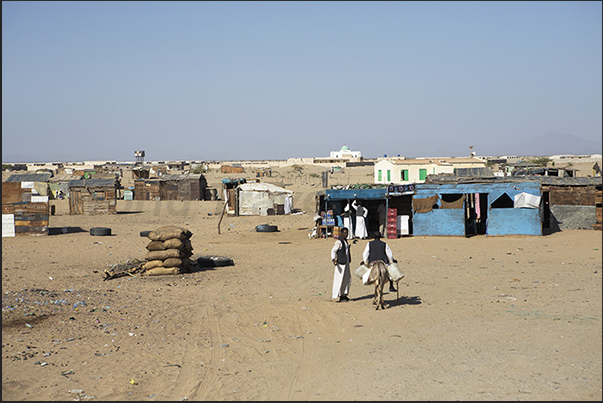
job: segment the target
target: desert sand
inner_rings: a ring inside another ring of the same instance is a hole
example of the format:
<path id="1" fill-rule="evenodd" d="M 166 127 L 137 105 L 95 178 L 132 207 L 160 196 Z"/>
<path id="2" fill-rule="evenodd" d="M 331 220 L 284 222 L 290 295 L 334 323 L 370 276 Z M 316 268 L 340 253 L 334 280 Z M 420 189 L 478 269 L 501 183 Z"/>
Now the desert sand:
<path id="1" fill-rule="evenodd" d="M 238 217 L 223 216 L 218 234 L 222 201 L 118 201 L 116 215 L 82 216 L 68 215 L 68 201 L 52 201 L 57 211 L 50 219 L 52 235 L 2 238 L 2 400 L 90 400 L 94 401 L 233 400 L 600 400 L 602 396 L 602 239 L 600 230 L 568 230 L 543 236 L 405 237 L 387 240 L 405 275 L 397 292 L 385 292 L 386 310 L 375 310 L 372 300 L 374 289 L 353 276 L 349 302 L 336 303 L 331 297 L 333 270 L 329 255 L 334 239 L 308 239 L 314 216 L 314 197 L 321 177 L 283 172 L 269 179 L 295 191 L 293 205 L 306 213 L 293 215 Z M 149 240 L 139 232 L 174 224 L 191 230 L 194 257 L 221 256 L 233 259 L 234 266 L 194 268 L 191 273 L 151 277 L 139 275 L 104 280 L 104 270 L 123 262 L 144 258 Z M 330 184 L 370 183 L 370 171 L 359 169 L 356 177 L 334 174 Z M 352 271 L 359 263 L 367 239 L 352 244 Z M 111 227 L 111 236 L 91 236 L 89 230 L 94 227 Z M 278 232 L 255 232 L 258 224 L 278 225 Z M 209 174 L 208 182 L 218 185 L 221 175 Z"/>

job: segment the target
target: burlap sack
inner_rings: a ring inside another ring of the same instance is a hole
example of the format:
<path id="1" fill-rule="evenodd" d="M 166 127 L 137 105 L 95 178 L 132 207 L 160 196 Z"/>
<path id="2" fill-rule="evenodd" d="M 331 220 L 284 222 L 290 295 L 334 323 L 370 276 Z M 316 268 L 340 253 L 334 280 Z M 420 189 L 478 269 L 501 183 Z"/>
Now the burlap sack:
<path id="1" fill-rule="evenodd" d="M 148 234 L 148 238 L 152 240 L 157 240 L 164 241 L 173 238 L 177 238 L 182 240 L 190 238 L 193 234 L 188 230 L 180 227 L 174 226 L 166 226 L 155 229 Z"/>
<path id="2" fill-rule="evenodd" d="M 183 264 L 183 260 L 179 258 L 168 258 L 164 260 L 162 266 L 165 267 L 181 267 Z"/>
<path id="3" fill-rule="evenodd" d="M 189 245 L 190 243 L 189 239 L 182 240 L 178 238 L 172 238 L 164 241 L 162 243 L 164 249 L 182 249 L 185 241 L 189 241 Z"/>
<path id="4" fill-rule="evenodd" d="M 142 268 L 145 270 L 151 269 L 157 267 L 162 267 L 163 265 L 163 261 L 161 260 L 153 260 L 145 262 L 142 266 Z"/>
<path id="5" fill-rule="evenodd" d="M 167 249 L 164 246 L 163 241 L 151 241 L 146 247 L 147 250 L 152 251 L 163 250 Z"/>
<path id="6" fill-rule="evenodd" d="M 164 275 L 169 275 L 180 274 L 181 270 L 177 267 L 157 267 L 145 271 L 144 274 L 149 276 Z"/>
<path id="7" fill-rule="evenodd" d="M 148 261 L 153 260 L 164 260 L 168 258 L 177 258 L 184 257 L 184 252 L 178 249 L 166 249 L 168 250 L 156 251 L 149 251 L 146 255 L 144 259 Z"/>

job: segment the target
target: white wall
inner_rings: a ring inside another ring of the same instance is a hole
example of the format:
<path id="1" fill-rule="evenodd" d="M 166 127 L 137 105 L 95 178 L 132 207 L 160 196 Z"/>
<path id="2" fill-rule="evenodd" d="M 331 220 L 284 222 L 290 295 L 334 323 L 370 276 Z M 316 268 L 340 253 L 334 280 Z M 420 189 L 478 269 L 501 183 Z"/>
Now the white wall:
<path id="1" fill-rule="evenodd" d="M 424 164 L 395 164 L 388 160 L 381 160 L 374 165 L 374 184 L 400 184 L 421 183 L 425 182 L 425 180 L 420 179 L 420 170 L 425 168 L 427 176 L 428 175 L 447 173 L 454 174 L 454 168 L 452 165 L 431 163 L 427 162 Z M 401 178 L 401 170 L 408 170 L 408 180 L 404 181 Z M 390 181 L 387 180 L 387 171 L 390 171 Z M 381 170 L 381 180 L 379 180 L 379 170 Z"/>

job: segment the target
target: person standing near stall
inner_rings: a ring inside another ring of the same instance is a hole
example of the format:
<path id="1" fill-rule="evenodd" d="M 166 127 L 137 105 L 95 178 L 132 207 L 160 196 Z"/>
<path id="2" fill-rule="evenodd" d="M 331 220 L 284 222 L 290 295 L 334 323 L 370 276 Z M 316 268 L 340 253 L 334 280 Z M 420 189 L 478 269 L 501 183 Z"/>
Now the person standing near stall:
<path id="1" fill-rule="evenodd" d="M 336 302 L 349 301 L 348 295 L 351 283 L 350 263 L 351 261 L 350 246 L 347 240 L 348 230 L 345 226 L 341 230 L 340 239 L 337 239 L 331 251 L 331 260 L 335 267 L 333 281 L 332 294 L 332 298 L 339 298 Z"/>
<path id="2" fill-rule="evenodd" d="M 368 210 L 357 200 L 353 200 L 352 207 L 356 208 L 356 219 L 355 236 L 356 238 L 365 239 L 368 237 L 368 233 L 366 225 L 366 218 L 368 214 Z"/>
<path id="3" fill-rule="evenodd" d="M 346 239 L 353 239 L 354 237 L 353 222 L 353 218 L 355 214 L 355 210 L 351 210 L 350 204 L 349 200 L 347 204 L 344 208 L 343 219 L 343 227 L 347 228 L 348 230 L 348 235 Z"/>

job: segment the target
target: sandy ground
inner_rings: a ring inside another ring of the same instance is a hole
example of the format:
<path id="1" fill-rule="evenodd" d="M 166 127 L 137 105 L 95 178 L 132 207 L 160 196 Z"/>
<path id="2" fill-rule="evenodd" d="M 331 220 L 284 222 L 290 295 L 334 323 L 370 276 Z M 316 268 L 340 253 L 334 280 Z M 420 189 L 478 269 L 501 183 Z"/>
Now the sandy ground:
<path id="1" fill-rule="evenodd" d="M 372 304 L 373 288 L 353 276 L 349 302 L 336 303 L 330 298 L 333 270 L 329 255 L 334 239 L 308 239 L 313 223 L 314 193 L 321 178 L 282 173 L 272 179 L 295 191 L 294 205 L 307 213 L 286 216 L 224 217 L 218 231 L 222 201 L 180 202 L 118 201 L 117 216 L 69 216 L 66 201 L 53 201 L 58 211 L 49 221 L 54 235 L 2 238 L 2 400 L 480 400 L 602 400 L 602 234 L 600 230 L 573 230 L 537 237 L 405 237 L 388 241 L 406 277 L 399 282 L 399 293 L 385 293 L 386 309 L 377 311 Z M 139 233 L 165 225 L 179 225 L 192 231 L 193 258 L 207 255 L 231 257 L 234 266 L 194 269 L 192 273 L 152 277 L 124 277 L 103 281 L 103 271 L 120 262 L 144 258 L 149 240 Z M 353 269 L 360 262 L 366 239 L 352 245 Z M 112 236 L 90 236 L 91 227 L 111 227 Z M 367 174 L 360 169 L 356 178 L 343 173 L 332 181 L 359 181 Z M 268 223 L 278 226 L 278 233 L 255 232 L 255 226 Z"/>

